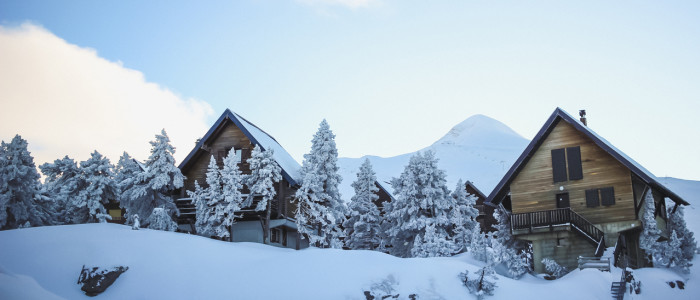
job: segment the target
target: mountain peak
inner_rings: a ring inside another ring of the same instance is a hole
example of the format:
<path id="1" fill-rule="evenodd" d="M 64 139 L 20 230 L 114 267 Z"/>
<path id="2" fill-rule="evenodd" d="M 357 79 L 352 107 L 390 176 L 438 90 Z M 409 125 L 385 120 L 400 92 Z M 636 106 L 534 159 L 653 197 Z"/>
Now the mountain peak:
<path id="1" fill-rule="evenodd" d="M 524 140 L 524 138 L 507 126 L 499 121 L 484 115 L 478 114 L 471 116 L 455 126 L 446 134 L 432 145 L 455 145 L 466 146 L 470 145 L 477 146 L 486 146 L 494 143 L 503 144 L 502 137 Z"/>

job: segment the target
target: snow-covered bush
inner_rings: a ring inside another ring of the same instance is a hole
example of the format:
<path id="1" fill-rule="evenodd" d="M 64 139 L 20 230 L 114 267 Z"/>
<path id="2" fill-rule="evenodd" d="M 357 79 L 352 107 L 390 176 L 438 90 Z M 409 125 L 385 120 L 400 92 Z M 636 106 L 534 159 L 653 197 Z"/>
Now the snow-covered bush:
<path id="1" fill-rule="evenodd" d="M 492 243 L 493 255 L 492 260 L 496 263 L 503 263 L 506 267 L 510 276 L 514 278 L 520 277 L 533 269 L 530 263 L 531 253 L 529 244 L 518 240 L 513 237 L 510 230 L 510 220 L 506 212 L 497 209 L 494 213 L 497 223 L 493 226 L 496 230 L 493 234 L 493 239 Z"/>
<path id="2" fill-rule="evenodd" d="M 314 134 L 310 153 L 304 155 L 304 161 L 301 168 L 302 184 L 295 194 L 295 200 L 298 206 L 295 212 L 297 228 L 299 232 L 309 237 L 311 243 L 315 243 L 321 247 L 330 246 L 336 248 L 343 247 L 340 238 L 344 236 L 344 232 L 340 229 L 340 225 L 344 223 L 347 209 L 342 201 L 338 187 L 342 180 L 337 163 L 338 154 L 334 135 L 325 119 L 321 123 L 318 131 Z"/>
<path id="3" fill-rule="evenodd" d="M 140 229 L 140 225 L 139 216 L 137 215 L 133 215 L 132 220 L 132 230 L 136 230 Z"/>
<path id="4" fill-rule="evenodd" d="M 493 295 L 494 290 L 497 286 L 495 282 L 498 278 L 496 277 L 495 272 L 491 266 L 486 266 L 473 273 L 475 274 L 469 277 L 469 270 L 459 274 L 459 277 L 462 282 L 468 289 L 470 293 L 477 296 L 477 299 L 482 299 L 488 295 Z"/>
<path id="5" fill-rule="evenodd" d="M 471 236 L 471 242 L 470 246 L 469 251 L 474 259 L 485 262 L 489 262 L 492 258 L 493 255 L 490 254 L 491 248 L 490 249 L 491 241 L 490 236 L 484 233 L 479 230 L 473 230 Z"/>
<path id="6" fill-rule="evenodd" d="M 448 240 L 453 227 L 450 211 L 454 206 L 454 202 L 446 185 L 445 172 L 437 167 L 438 160 L 430 150 L 423 154 L 419 152 L 412 156 L 400 177 L 392 179 L 392 184 L 396 198 L 385 205 L 386 213 L 383 227 L 386 231 L 388 241 L 383 243 L 391 246 L 389 250 L 390 254 L 401 257 L 411 257 L 417 235 L 425 235 L 426 229 L 429 224 L 434 225 L 436 238 Z M 454 245 L 450 245 L 450 252 L 454 249 Z"/>
<path id="7" fill-rule="evenodd" d="M 154 209 L 148 221 L 148 228 L 156 230 L 171 231 L 175 231 L 178 227 L 176 222 L 173 221 L 169 213 L 162 207 L 154 208 Z"/>
<path id="8" fill-rule="evenodd" d="M 659 258 L 659 263 L 663 265 L 668 268 L 675 267 L 686 273 L 689 273 L 689 269 L 692 264 L 683 254 L 682 243 L 684 239 L 678 236 L 675 230 L 672 230 L 671 236 L 669 240 L 665 242 L 663 242 L 665 250 L 664 249 L 663 254 Z"/>
<path id="9" fill-rule="evenodd" d="M 554 278 L 559 278 L 567 274 L 568 270 L 564 267 L 558 264 L 555 260 L 549 258 L 545 258 L 540 261 L 544 264 L 546 272 L 551 276 Z"/>
<path id="10" fill-rule="evenodd" d="M 369 159 L 365 159 L 358 172 L 356 181 L 352 183 L 355 193 L 349 205 L 350 215 L 348 219 L 343 223 L 347 237 L 345 241 L 346 246 L 352 249 L 361 249 L 372 250 L 377 248 L 381 242 L 380 215 L 379 210 L 375 204 L 379 197 L 377 193 L 379 189 L 376 185 L 376 176 L 373 170 Z"/>

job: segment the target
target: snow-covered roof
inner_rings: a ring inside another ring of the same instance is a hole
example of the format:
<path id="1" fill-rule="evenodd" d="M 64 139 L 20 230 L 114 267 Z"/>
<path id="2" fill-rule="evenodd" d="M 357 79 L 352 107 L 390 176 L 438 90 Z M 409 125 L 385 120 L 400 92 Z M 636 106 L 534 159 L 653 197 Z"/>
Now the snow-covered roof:
<path id="1" fill-rule="evenodd" d="M 273 137 L 249 121 L 238 114 L 226 109 L 220 117 L 210 129 L 203 138 L 201 138 L 193 150 L 188 155 L 178 167 L 181 169 L 186 166 L 195 155 L 197 151 L 201 149 L 205 142 L 209 140 L 219 126 L 221 126 L 225 120 L 230 120 L 236 125 L 253 144 L 260 147 L 264 150 L 273 149 L 273 157 L 280 166 L 282 170 L 283 177 L 292 185 L 297 185 L 301 183 L 300 172 L 301 166 Z"/>
<path id="2" fill-rule="evenodd" d="M 530 143 L 506 174 L 494 189 L 488 197 L 487 202 L 497 204 L 507 191 L 510 183 L 529 160 L 531 156 L 539 147 L 559 121 L 564 121 L 571 125 L 576 129 L 584 134 L 588 137 L 597 145 L 629 169 L 646 183 L 660 192 L 675 202 L 681 204 L 688 205 L 690 204 L 664 185 L 649 171 L 596 133 L 578 120 L 560 108 L 556 108 L 544 125 Z"/>

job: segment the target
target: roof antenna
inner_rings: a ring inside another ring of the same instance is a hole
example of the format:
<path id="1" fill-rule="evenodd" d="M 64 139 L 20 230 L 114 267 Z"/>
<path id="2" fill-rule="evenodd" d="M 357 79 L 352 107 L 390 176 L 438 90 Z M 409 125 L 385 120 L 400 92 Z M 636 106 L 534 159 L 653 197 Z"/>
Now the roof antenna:
<path id="1" fill-rule="evenodd" d="M 587 125 L 586 110 L 579 110 L 580 120 L 583 124 L 584 126 L 588 126 Z"/>

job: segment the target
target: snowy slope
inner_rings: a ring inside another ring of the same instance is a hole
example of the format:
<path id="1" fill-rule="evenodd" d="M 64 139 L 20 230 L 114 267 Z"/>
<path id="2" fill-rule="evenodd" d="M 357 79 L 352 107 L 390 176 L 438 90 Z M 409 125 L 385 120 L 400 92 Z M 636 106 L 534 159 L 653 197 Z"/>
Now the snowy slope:
<path id="1" fill-rule="evenodd" d="M 396 279 L 396 292 L 405 300 L 409 294 L 418 293 L 420 299 L 474 299 L 456 276 L 467 269 L 472 273 L 483 265 L 471 259 L 468 254 L 449 258 L 425 258 L 403 259 L 372 251 L 350 251 L 311 248 L 299 251 L 249 243 L 228 243 L 186 234 L 143 229 L 135 231 L 126 226 L 111 224 L 84 224 L 0 231 L 0 299 L 86 299 L 76 281 L 82 266 L 108 266 L 125 265 L 130 268 L 105 292 L 95 299 L 364 299 L 363 290 L 390 276 Z M 549 281 L 530 275 L 517 280 L 500 277 L 495 295 L 486 299 L 516 299 L 525 295 L 530 299 L 573 299 L 609 299 L 610 283 L 620 277 L 620 270 L 615 270 L 611 273 L 588 269 L 581 271 L 576 270 L 559 280 Z M 695 276 L 700 269 L 700 260 L 696 260 L 685 290 L 671 289 L 664 282 L 672 280 L 684 280 L 681 276 L 667 269 L 647 269 L 634 271 L 643 283 L 643 295 L 634 299 L 697 299 L 700 294 L 700 284 Z"/>
<path id="2" fill-rule="evenodd" d="M 483 115 L 474 115 L 455 126 L 440 139 L 431 145 L 418 151 L 432 150 L 440 160 L 439 167 L 447 172 L 448 188 L 453 189 L 456 182 L 460 179 L 472 181 L 483 192 L 488 194 L 503 176 L 509 168 L 530 142 L 501 122 Z M 365 158 L 369 158 L 377 175 L 378 180 L 383 182 L 388 181 L 393 177 L 398 177 L 408 163 L 409 159 L 414 153 L 408 153 L 398 156 L 385 158 L 374 156 L 367 156 L 360 158 L 339 158 L 340 171 L 343 178 L 341 186 L 341 192 L 344 199 L 349 200 L 354 193 L 350 185 L 355 180 L 357 171 Z M 389 190 L 391 185 L 385 185 Z"/>

